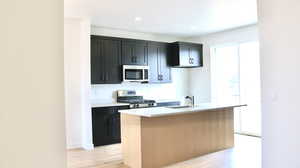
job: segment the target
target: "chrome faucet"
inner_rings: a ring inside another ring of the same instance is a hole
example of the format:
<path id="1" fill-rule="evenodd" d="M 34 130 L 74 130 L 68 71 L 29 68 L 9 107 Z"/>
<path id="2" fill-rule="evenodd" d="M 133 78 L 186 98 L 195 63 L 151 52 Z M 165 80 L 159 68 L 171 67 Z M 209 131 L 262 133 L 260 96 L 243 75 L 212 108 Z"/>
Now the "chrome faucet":
<path id="1" fill-rule="evenodd" d="M 191 102 L 193 108 L 195 104 L 195 101 L 194 96 L 186 96 L 185 99 L 189 99 Z"/>

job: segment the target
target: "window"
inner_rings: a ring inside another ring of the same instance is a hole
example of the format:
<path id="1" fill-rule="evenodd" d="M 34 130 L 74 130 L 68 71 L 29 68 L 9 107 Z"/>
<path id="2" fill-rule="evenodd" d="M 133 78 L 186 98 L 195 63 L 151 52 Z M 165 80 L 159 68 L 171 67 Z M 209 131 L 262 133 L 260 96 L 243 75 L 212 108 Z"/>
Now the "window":
<path id="1" fill-rule="evenodd" d="M 259 42 L 246 42 L 248 43 L 235 44 L 224 46 L 211 47 L 212 58 L 211 56 L 212 88 L 212 101 L 218 103 L 226 103 L 234 102 L 247 104 L 248 106 L 235 109 L 235 132 L 240 133 L 254 135 L 261 135 L 261 121 L 260 88 L 260 75 L 259 52 Z"/>

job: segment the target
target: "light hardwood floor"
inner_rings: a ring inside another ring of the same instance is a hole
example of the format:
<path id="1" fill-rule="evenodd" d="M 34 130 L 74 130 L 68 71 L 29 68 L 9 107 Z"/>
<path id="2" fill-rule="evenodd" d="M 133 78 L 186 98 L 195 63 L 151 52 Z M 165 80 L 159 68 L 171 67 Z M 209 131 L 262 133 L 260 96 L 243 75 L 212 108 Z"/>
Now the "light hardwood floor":
<path id="1" fill-rule="evenodd" d="M 167 168 L 261 168 L 261 139 L 253 137 L 239 135 L 235 135 L 235 146 L 234 148 L 218 152 L 188 160 L 187 161 L 168 166 Z M 68 168 L 129 168 L 122 163 L 121 144 L 114 144 L 116 145 L 111 145 L 95 148 L 95 150 L 90 151 L 86 151 L 81 149 L 71 150 L 68 151 Z"/>

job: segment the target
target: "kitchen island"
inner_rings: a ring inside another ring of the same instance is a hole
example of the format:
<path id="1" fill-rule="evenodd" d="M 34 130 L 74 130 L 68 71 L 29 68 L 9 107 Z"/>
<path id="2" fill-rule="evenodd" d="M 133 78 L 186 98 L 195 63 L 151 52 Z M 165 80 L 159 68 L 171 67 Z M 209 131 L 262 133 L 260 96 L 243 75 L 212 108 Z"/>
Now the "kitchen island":
<path id="1" fill-rule="evenodd" d="M 215 104 L 208 103 L 191 107 L 180 108 L 172 107 L 163 107 L 125 110 L 120 110 L 121 116 L 121 132 L 122 150 L 124 163 L 131 168 L 158 168 L 206 154 L 233 147 L 234 145 L 234 121 L 233 108 L 244 106 L 244 105 L 229 104 L 225 105 Z"/>

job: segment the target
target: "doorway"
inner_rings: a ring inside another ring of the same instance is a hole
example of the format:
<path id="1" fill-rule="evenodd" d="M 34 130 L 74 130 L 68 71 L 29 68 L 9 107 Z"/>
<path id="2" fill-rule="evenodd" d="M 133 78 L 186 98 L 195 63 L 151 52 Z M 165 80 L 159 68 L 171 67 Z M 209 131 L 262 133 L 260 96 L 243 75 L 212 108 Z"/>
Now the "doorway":
<path id="1" fill-rule="evenodd" d="M 247 104 L 247 107 L 235 108 L 235 132 L 237 133 L 256 136 L 261 136 L 261 112 L 260 89 L 260 78 L 259 47 L 259 43 L 256 41 L 249 42 L 215 46 L 211 48 L 211 77 L 212 81 L 211 85 L 212 91 L 212 101 L 218 103 L 229 103 L 233 102 L 243 104 Z"/>

